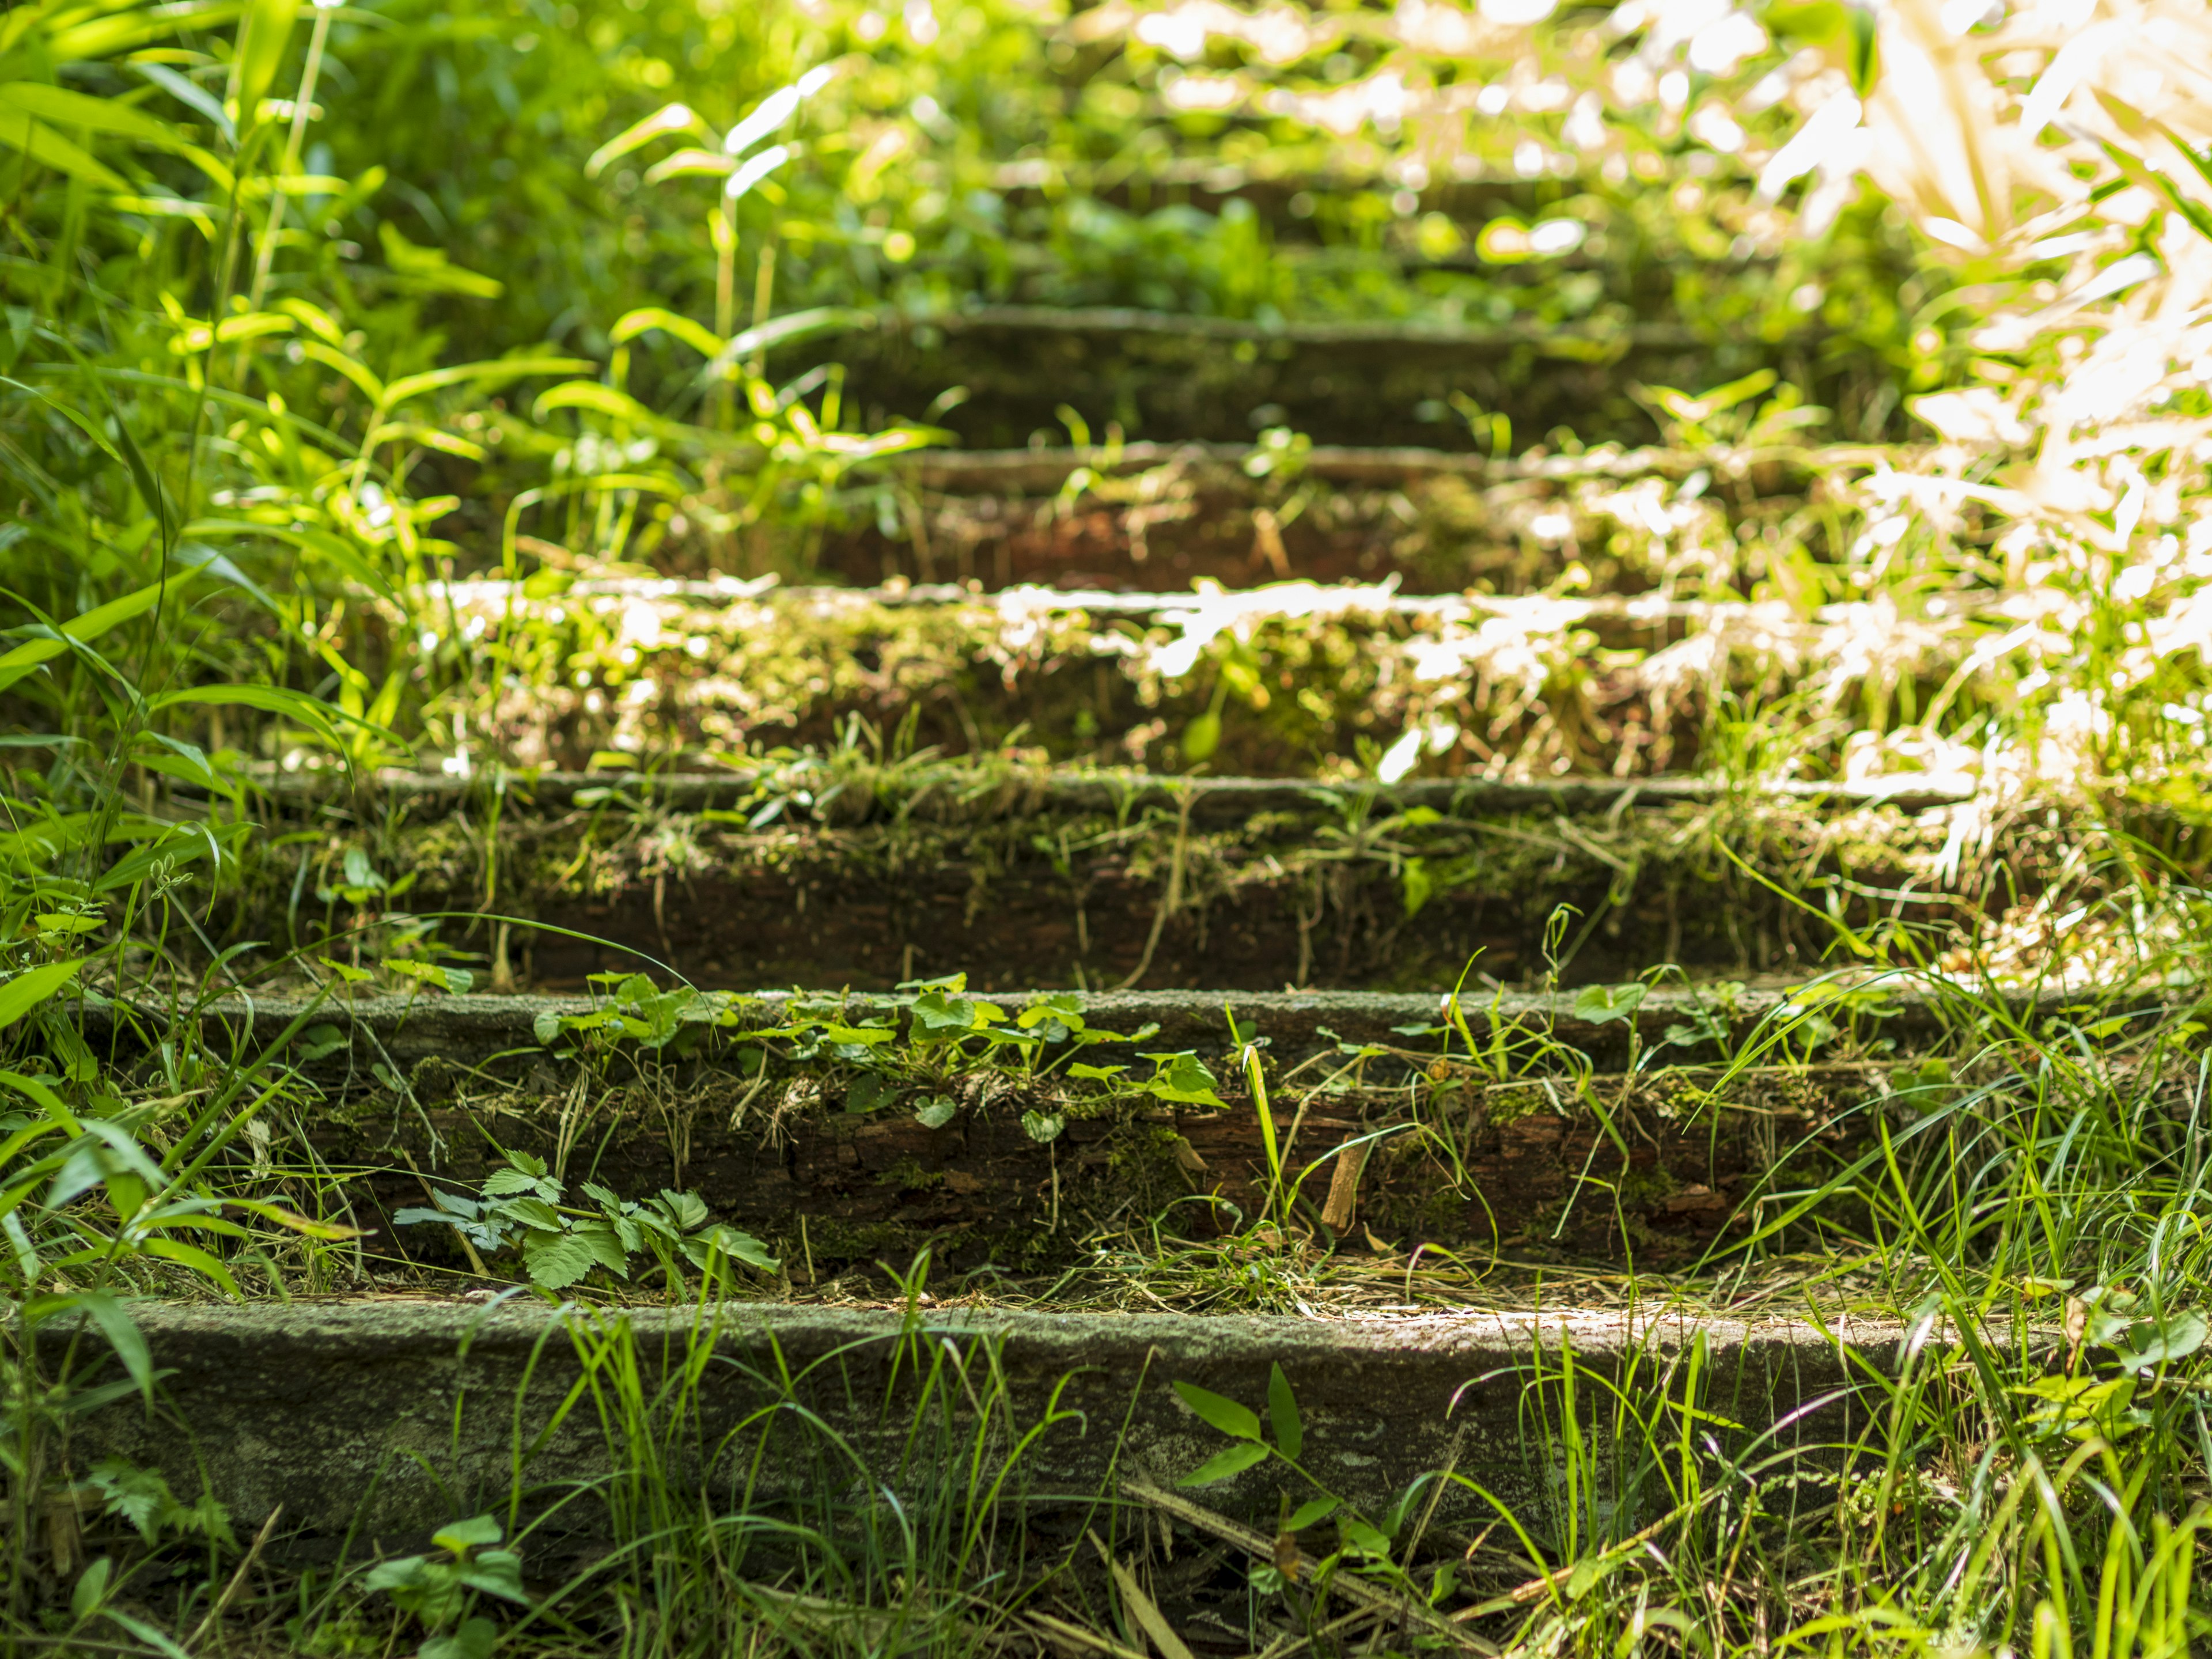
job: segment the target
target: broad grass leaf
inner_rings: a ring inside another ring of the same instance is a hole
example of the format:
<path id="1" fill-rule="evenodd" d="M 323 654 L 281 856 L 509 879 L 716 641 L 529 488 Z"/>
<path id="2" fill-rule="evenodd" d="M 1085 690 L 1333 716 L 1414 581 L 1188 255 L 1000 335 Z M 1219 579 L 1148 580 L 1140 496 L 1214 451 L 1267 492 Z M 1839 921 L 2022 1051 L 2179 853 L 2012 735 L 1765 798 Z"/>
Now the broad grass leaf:
<path id="1" fill-rule="evenodd" d="M 257 124 L 262 101 L 268 94 L 284 58 L 297 13 L 295 0 L 247 0 L 240 24 L 233 64 L 230 95 L 237 126 L 243 135 Z"/>
<path id="2" fill-rule="evenodd" d="M 0 1029 L 6 1028 L 48 1000 L 76 976 L 84 959 L 78 958 L 63 962 L 44 964 L 20 974 L 0 985 Z"/>
<path id="3" fill-rule="evenodd" d="M 161 64 L 132 62 L 128 67 L 148 81 L 167 91 L 204 118 L 219 131 L 226 142 L 235 144 L 235 127 L 218 100 L 174 70 Z"/>
<path id="4" fill-rule="evenodd" d="M 780 344 L 826 332 L 874 328 L 878 320 L 872 313 L 849 307 L 822 307 L 790 313 L 742 331 L 730 340 L 717 362 L 722 367 Z"/>
<path id="5" fill-rule="evenodd" d="M 303 356 L 342 374 L 374 403 L 382 404 L 387 396 L 385 383 L 368 368 L 340 349 L 321 340 L 308 338 L 297 343 Z"/>
<path id="6" fill-rule="evenodd" d="M 119 100 L 100 98 L 40 82 L 11 82 L 0 84 L 0 105 L 58 125 L 103 132 L 169 148 L 178 142 L 178 134 L 165 123 Z"/>
<path id="7" fill-rule="evenodd" d="M 342 718 L 384 737 L 393 735 L 356 717 L 345 716 L 315 698 L 288 689 L 265 685 L 229 684 L 184 689 L 158 696 L 149 704 L 149 713 L 183 704 L 250 707 L 307 725 L 335 747 L 338 743 L 336 721 Z"/>
<path id="8" fill-rule="evenodd" d="M 576 380 L 556 386 L 539 396 L 532 406 L 532 420 L 542 421 L 550 411 L 564 409 L 587 410 L 613 417 L 646 424 L 654 423 L 657 419 L 653 411 L 637 400 L 599 381 Z"/>
<path id="9" fill-rule="evenodd" d="M 459 365 L 404 376 L 388 384 L 380 407 L 388 410 L 414 397 L 464 384 L 492 384 L 534 375 L 578 374 L 596 372 L 599 366 L 588 360 L 568 357 L 524 357 Z"/>
<path id="10" fill-rule="evenodd" d="M 33 160 L 64 173 L 103 189 L 123 192 L 130 187 L 123 178 L 80 147 L 34 119 L 0 118 L 0 139 L 25 152 Z"/>
<path id="11" fill-rule="evenodd" d="M 187 1267 L 237 1299 L 243 1299 L 239 1287 L 223 1263 L 207 1250 L 174 1239 L 158 1238 L 146 1241 L 136 1247 L 139 1254 Z"/>
<path id="12" fill-rule="evenodd" d="M 1246 1443 L 1231 1446 L 1211 1458 L 1178 1480 L 1177 1485 L 1185 1487 L 1200 1486 L 1228 1479 L 1249 1468 L 1265 1459 L 1268 1453 L 1263 1445 Z"/>
<path id="13" fill-rule="evenodd" d="M 617 344 L 624 343 L 648 331 L 661 331 L 692 347 L 703 356 L 711 359 L 722 350 L 726 342 L 704 325 L 665 308 L 655 307 L 634 309 L 617 319 L 611 332 L 611 341 Z"/>
<path id="14" fill-rule="evenodd" d="M 79 1310 L 88 1316 L 106 1340 L 130 1377 L 149 1404 L 156 1376 L 145 1338 L 115 1297 L 106 1291 L 85 1291 L 47 1304 L 48 1315 Z"/>
<path id="15" fill-rule="evenodd" d="M 606 165 L 659 137 L 681 131 L 707 135 L 712 131 L 686 104 L 672 103 L 635 122 L 593 153 L 585 164 L 586 177 L 596 178 Z"/>
<path id="16" fill-rule="evenodd" d="M 1259 1443 L 1262 1429 L 1257 1414 L 1235 1401 L 1194 1384 L 1178 1380 L 1172 1384 L 1176 1393 L 1206 1422 L 1223 1432 L 1238 1439 Z"/>

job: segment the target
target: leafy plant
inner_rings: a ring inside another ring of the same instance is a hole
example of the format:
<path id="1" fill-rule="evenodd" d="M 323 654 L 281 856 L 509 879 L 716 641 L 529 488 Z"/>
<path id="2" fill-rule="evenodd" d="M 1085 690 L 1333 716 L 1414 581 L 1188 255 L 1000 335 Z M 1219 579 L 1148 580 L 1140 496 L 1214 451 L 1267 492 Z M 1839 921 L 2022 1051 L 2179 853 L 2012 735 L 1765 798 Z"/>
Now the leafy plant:
<path id="1" fill-rule="evenodd" d="M 529 1282 L 550 1291 L 567 1289 L 600 1268 L 618 1280 L 630 1278 L 632 1258 L 644 1254 L 673 1278 L 685 1261 L 713 1281 L 734 1264 L 772 1273 L 779 1265 L 757 1238 L 714 1220 L 696 1194 L 665 1190 L 653 1199 L 630 1201 L 593 1182 L 581 1183 L 589 1207 L 569 1205 L 565 1185 L 550 1175 L 544 1161 L 526 1153 L 507 1152 L 507 1167 L 489 1176 L 476 1198 L 434 1189 L 433 1206 L 404 1208 L 393 1216 L 398 1225 L 445 1225 L 487 1254 L 516 1249 Z"/>
<path id="2" fill-rule="evenodd" d="M 494 1516 L 483 1515 L 445 1527 L 432 1536 L 435 1553 L 380 1561 L 362 1581 L 366 1590 L 387 1594 L 393 1606 L 434 1635 L 420 1648 L 418 1659 L 488 1659 L 497 1641 L 497 1626 L 483 1616 L 464 1616 L 479 1596 L 490 1596 L 526 1607 L 531 1603 L 521 1578 L 521 1556 L 512 1550 L 496 1548 L 503 1533 Z"/>

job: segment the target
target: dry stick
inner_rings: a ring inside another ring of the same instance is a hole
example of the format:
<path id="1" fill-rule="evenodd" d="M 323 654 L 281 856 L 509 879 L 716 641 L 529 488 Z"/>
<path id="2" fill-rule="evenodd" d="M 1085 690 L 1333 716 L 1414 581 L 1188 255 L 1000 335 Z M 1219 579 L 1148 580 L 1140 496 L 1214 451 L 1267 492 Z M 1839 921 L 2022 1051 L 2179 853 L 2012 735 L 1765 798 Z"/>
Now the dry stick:
<path id="1" fill-rule="evenodd" d="M 1703 1504 L 1702 1499 L 1680 1507 L 1594 1558 L 1565 1565 L 1523 1583 L 1506 1594 L 1468 1607 L 1458 1609 L 1449 1616 L 1452 1622 L 1462 1622 L 1533 1603 L 1567 1583 L 1579 1566 L 1616 1559 L 1635 1552 Z"/>
<path id="2" fill-rule="evenodd" d="M 284 1506 L 280 1503 L 271 1510 L 221 1595 L 184 1644 L 187 1650 L 196 1647 L 228 1608 L 243 1586 L 246 1577 L 273 1531 Z"/>
<path id="3" fill-rule="evenodd" d="M 1113 1656 L 1115 1659 L 1147 1659 L 1145 1656 L 1109 1638 L 1048 1614 L 1032 1611 L 1022 1616 L 1030 1623 L 1041 1628 L 1048 1639 L 1056 1638 Z"/>
<path id="4" fill-rule="evenodd" d="M 1374 1610 L 1411 1620 L 1476 1654 L 1496 1656 L 1501 1650 L 1497 1646 L 1425 1607 L 1352 1575 L 1340 1575 L 1331 1579 L 1331 1589 Z M 1270 1563 L 1276 1561 L 1274 1540 L 1142 1480 L 1132 1479 L 1121 1482 L 1122 1492 Z M 1297 1573 L 1310 1576 L 1317 1571 L 1319 1563 L 1302 1553 L 1297 1558 Z"/>
<path id="5" fill-rule="evenodd" d="M 1308 1634 L 1282 1637 L 1261 1652 L 1258 1659 L 1286 1659 L 1323 1639 L 1362 1621 L 1379 1620 L 1385 1616 L 1376 1608 L 1363 1606 L 1326 1624 Z"/>
<path id="6" fill-rule="evenodd" d="M 1133 1571 L 1113 1556 L 1092 1529 L 1086 1536 L 1106 1565 L 1128 1611 L 1164 1659 L 1194 1659 L 1189 1647 L 1168 1623 L 1163 1613 L 1139 1583 Z"/>
<path id="7" fill-rule="evenodd" d="M 1154 916 L 1150 933 L 1139 961 L 1130 975 L 1114 988 L 1125 991 L 1134 988 L 1148 970 L 1167 921 L 1182 908 L 1183 877 L 1190 816 L 1194 795 L 1185 789 L 1179 805 L 1178 825 L 1172 851 L 1167 886 Z"/>
<path id="8" fill-rule="evenodd" d="M 1339 1236 L 1348 1235 L 1355 1218 L 1358 1183 L 1372 1141 L 1364 1134 L 1345 1143 L 1338 1151 L 1328 1194 L 1322 1215 L 1322 1224 Z"/>

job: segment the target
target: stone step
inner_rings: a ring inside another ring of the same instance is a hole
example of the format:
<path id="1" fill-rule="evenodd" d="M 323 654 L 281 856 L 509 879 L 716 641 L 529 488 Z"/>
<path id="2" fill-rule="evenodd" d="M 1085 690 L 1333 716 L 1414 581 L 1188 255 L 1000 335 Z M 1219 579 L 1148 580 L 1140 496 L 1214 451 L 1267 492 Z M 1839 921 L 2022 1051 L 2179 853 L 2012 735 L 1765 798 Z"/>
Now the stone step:
<path id="1" fill-rule="evenodd" d="M 513 763 L 574 769 L 607 748 L 665 756 L 678 749 L 836 744 L 854 715 L 943 754 L 990 753 L 1014 743 L 1053 761 L 1187 769 L 1204 732 L 1207 766 L 1232 775 L 1325 777 L 1380 763 L 1402 741 L 1405 763 L 1429 775 L 1617 776 L 1698 769 L 1705 721 L 1717 691 L 1770 703 L 1794 687 L 1808 694 L 1789 722 L 1826 731 L 1801 748 L 1801 775 L 1838 769 L 1848 728 L 1823 710 L 1850 706 L 1870 730 L 1941 697 L 1954 720 L 1969 717 L 1990 684 L 2002 690 L 2014 655 L 1974 651 L 2000 630 L 2032 636 L 2045 615 L 2031 595 L 2006 592 L 1832 604 L 1802 611 L 1784 600 L 1690 602 L 1660 591 L 1615 597 L 1407 595 L 1393 586 L 1282 582 L 1249 590 L 1152 594 L 919 587 L 777 589 L 769 580 L 558 579 L 550 572 L 519 585 L 484 579 L 427 587 L 390 619 L 419 635 L 424 656 L 491 658 L 513 690 L 496 714 Z"/>
<path id="2" fill-rule="evenodd" d="M 1767 368 L 1810 383 L 1819 402 L 1838 375 L 1822 367 L 1819 335 L 1771 342 L 1668 324 L 1556 328 L 1344 322 L 1266 323 L 1133 309 L 998 306 L 914 317 L 874 313 L 847 333 L 789 344 L 770 358 L 777 368 L 831 358 L 846 365 L 845 400 L 872 429 L 897 419 L 928 419 L 975 448 L 1018 448 L 1062 440 L 1064 406 L 1102 434 L 1111 422 L 1130 440 L 1242 441 L 1267 427 L 1289 427 L 1318 441 L 1474 449 L 1476 442 L 1454 398 L 1506 416 L 1518 446 L 1565 430 L 1584 443 L 1650 441 L 1656 429 L 1630 388 L 1645 383 L 1699 390 Z"/>
<path id="3" fill-rule="evenodd" d="M 1612 981 L 1670 963 L 1707 976 L 1814 971 L 1841 949 L 1837 922 L 1879 937 L 1908 926 L 1928 951 L 1979 936 L 1992 872 L 2002 866 L 2013 902 L 2039 891 L 2065 840 L 2024 818 L 1996 836 L 1968 782 L 1923 775 L 1855 788 L 1747 793 L 1697 779 L 1520 786 L 1438 781 L 1379 790 L 1237 780 L 1064 775 L 1038 768 L 880 767 L 854 759 L 722 776 L 574 774 L 531 780 L 387 777 L 357 797 L 320 793 L 295 777 L 257 818 L 295 852 L 264 863 L 226 906 L 226 936 L 355 953 L 436 919 L 435 938 L 502 984 L 579 988 L 589 975 L 653 968 L 711 988 L 793 984 L 877 988 L 964 969 L 988 990 L 1041 985 L 1443 990 L 1469 969 L 1502 983 Z"/>
<path id="4" fill-rule="evenodd" d="M 1212 580 L 1233 588 L 1294 576 L 1321 581 L 1395 580 L 1406 593 L 1537 591 L 1578 567 L 1583 592 L 1626 595 L 1668 584 L 1680 598 L 1717 598 L 1747 591 L 1767 572 L 1774 532 L 1820 550 L 1826 527 L 1799 523 L 1808 504 L 1832 498 L 1838 481 L 1899 455 L 1880 448 L 1676 451 L 1620 447 L 1502 460 L 1436 450 L 1133 443 L 1039 451 L 924 451 L 887 466 L 881 478 L 846 491 L 847 520 L 823 531 L 811 567 L 845 583 L 981 581 L 988 589 L 1024 585 L 1128 592 Z"/>
<path id="5" fill-rule="evenodd" d="M 1662 1517 L 1668 1500 L 1635 1480 L 1640 1449 L 1685 1438 L 1683 1408 L 1718 1454 L 1803 1455 L 1809 1480 L 1884 1420 L 1882 1382 L 1903 1364 L 1905 1328 L 1884 1319 L 1735 1318 L 1670 1310 L 1387 1315 L 1358 1320 L 1025 1312 L 937 1304 L 905 1310 L 740 1304 L 621 1315 L 416 1298 L 352 1297 L 245 1306 L 137 1304 L 132 1311 L 162 1376 L 160 1410 L 126 1398 L 80 1423 L 71 1449 L 87 1462 L 117 1455 L 226 1504 L 243 1536 L 279 1506 L 295 1553 L 352 1534 L 357 1555 L 381 1537 L 393 1551 L 459 1516 L 518 1506 L 534 1520 L 566 1491 L 570 1499 L 522 1543 L 527 1574 L 551 1581 L 623 1533 L 591 1487 L 635 1458 L 624 1437 L 651 1431 L 662 1475 L 678 1488 L 732 1486 L 757 1507 L 843 1494 L 856 1477 L 877 1483 L 918 1515 L 979 1442 L 994 1460 L 1034 1430 L 1003 1496 L 1023 1526 L 1090 1528 L 1126 1541 L 1178 1520 L 1183 1547 L 1216 1543 L 1224 1523 L 1275 1532 L 1281 1479 L 1270 1463 L 1196 1492 L 1166 1495 L 1180 1477 L 1231 1443 L 1197 1416 L 1173 1384 L 1194 1384 L 1267 1416 L 1269 1381 L 1279 1367 L 1301 1419 L 1304 1464 L 1346 1502 L 1376 1514 L 1414 1476 L 1450 1468 L 1543 1525 L 1566 1454 L 1542 1426 L 1571 1408 L 1583 1420 L 1592 1461 L 1574 1473 L 1629 1509 L 1621 1532 Z M 1984 1334 L 1982 1362 L 2039 1376 L 2064 1340 L 2032 1330 Z M 1429 1521 L 1449 1553 L 1497 1516 L 1449 1486 Z M 1922 1371 L 1956 1340 L 1941 1328 L 1912 1344 Z M 620 1417 L 630 1389 L 657 1403 L 665 1424 Z M 1607 1402 L 1631 1387 L 1650 1418 L 1640 1424 Z M 1324 1524 L 1307 1545 L 1311 1556 L 1331 1547 Z"/>
<path id="6" fill-rule="evenodd" d="M 1129 1237 L 1219 1244 L 1284 1206 L 1297 1253 L 1403 1267 L 1422 1252 L 1505 1281 L 1553 1263 L 1682 1269 L 1718 1247 L 1812 1248 L 1790 1205 L 1878 1146 L 1878 1128 L 1902 1168 L 1949 1156 L 1945 1109 L 1964 1097 L 1948 1067 L 1949 1034 L 1986 1010 L 1964 988 L 1863 977 L 1768 989 L 1667 987 L 1591 997 L 1033 994 L 988 999 L 950 987 L 898 997 L 698 995 L 629 983 L 585 1000 L 427 994 L 325 1001 L 257 994 L 202 1008 L 202 1033 L 214 1053 L 291 1065 L 310 1103 L 294 1114 L 277 1163 L 319 1171 L 320 1205 L 368 1229 L 375 1280 L 395 1286 L 471 1266 L 447 1229 L 394 1221 L 440 1191 L 470 1195 L 514 1152 L 541 1158 L 570 1188 L 590 1180 L 626 1199 L 696 1190 L 715 1218 L 768 1243 L 798 1290 L 930 1251 L 949 1270 L 1024 1279 L 1074 1273 L 1098 1296 L 1124 1290 Z M 122 1066 L 144 1062 L 135 1012 L 90 1007 L 82 1034 Z M 2066 1018 L 2068 997 L 1983 994 L 2015 1019 Z M 1275 1162 L 1241 1055 L 1259 1038 Z"/>

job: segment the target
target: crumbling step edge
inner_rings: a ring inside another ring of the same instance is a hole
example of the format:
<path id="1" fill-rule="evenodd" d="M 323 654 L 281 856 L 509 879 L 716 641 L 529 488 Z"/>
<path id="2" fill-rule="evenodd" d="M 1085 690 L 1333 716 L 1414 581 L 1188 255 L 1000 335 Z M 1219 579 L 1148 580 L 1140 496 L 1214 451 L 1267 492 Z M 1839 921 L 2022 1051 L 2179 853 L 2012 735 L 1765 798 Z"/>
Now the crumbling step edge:
<path id="1" fill-rule="evenodd" d="M 248 1529 L 282 1504 L 289 1528 L 417 1532 L 505 1502 L 516 1445 L 529 1446 L 580 1374 L 580 1357 L 620 1325 L 635 1346 L 648 1395 L 702 1343 L 715 1352 L 690 1420 L 671 1427 L 676 1476 L 696 1480 L 708 1474 L 700 1451 L 773 1401 L 798 1399 L 894 1483 L 915 1423 L 915 1377 L 955 1357 L 966 1376 L 939 1375 L 956 1453 L 976 1428 L 966 1395 L 1002 1377 L 1006 1441 L 1059 1413 L 1028 1453 L 1012 1492 L 1082 1503 L 1120 1475 L 1171 1483 L 1226 1445 L 1170 1386 L 1187 1382 L 1264 1411 L 1271 1366 L 1283 1368 L 1304 1422 L 1305 1462 L 1328 1488 L 1362 1507 L 1378 1507 L 1415 1475 L 1450 1466 L 1515 1505 L 1541 1505 L 1560 1471 L 1559 1376 L 1565 1361 L 1617 1387 L 1656 1424 L 1682 1401 L 1686 1357 L 1701 1344 L 1702 1425 L 1765 1459 L 1796 1446 L 1818 1468 L 1841 1445 L 1875 1430 L 1885 1397 L 1877 1383 L 1905 1363 L 1906 1328 L 1887 1320 L 1723 1319 L 1680 1311 L 1466 1313 L 1345 1319 L 928 1309 L 910 1313 L 763 1304 L 612 1315 L 550 1310 L 520 1296 L 500 1305 L 393 1298 L 232 1305 L 137 1304 L 132 1310 L 163 1377 L 156 1411 L 130 1399 L 95 1414 L 77 1431 L 71 1450 L 86 1465 L 110 1455 L 161 1469 L 180 1493 L 210 1489 Z M 758 1431 L 775 1436 L 755 1498 L 854 1477 L 790 1412 L 769 1412 L 723 1449 L 722 1481 L 744 1472 Z M 557 1429 L 524 1473 L 538 1493 L 613 1473 L 610 1439 L 586 1402 Z M 1606 1484 L 1637 1462 L 1639 1435 L 1588 1379 L 1578 1391 Z M 1205 1492 L 1209 1507 L 1236 1516 L 1273 1512 L 1279 1471 L 1264 1465 Z M 2063 1349 L 2063 1337 L 2024 1328 L 1985 1337 L 2007 1362 L 2037 1370 Z M 1436 1516 L 1440 1524 L 1492 1520 L 1458 1489 Z M 587 1500 L 564 1509 L 559 1523 L 576 1532 L 605 1528 L 605 1515 Z"/>

